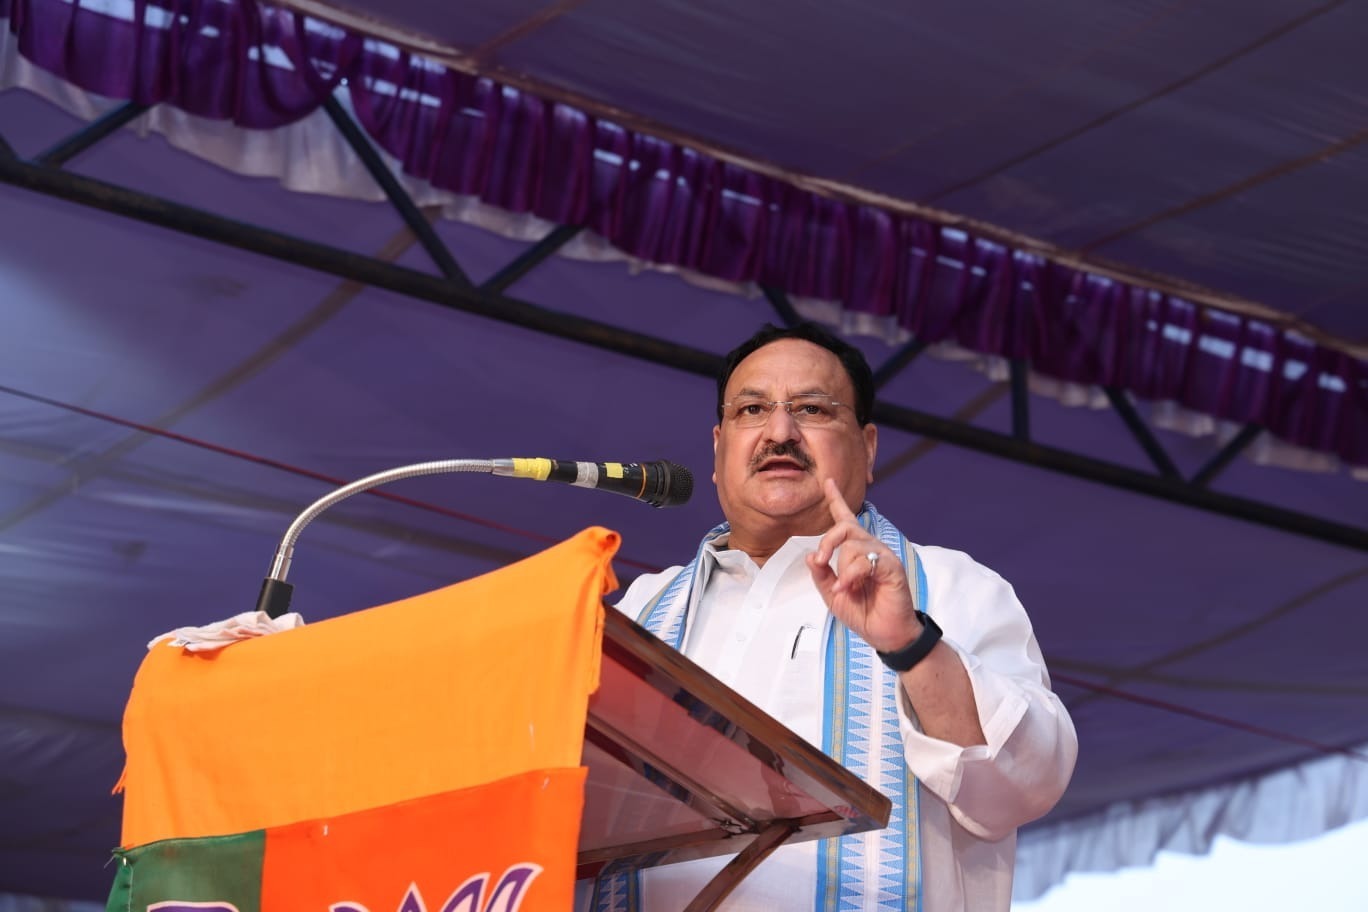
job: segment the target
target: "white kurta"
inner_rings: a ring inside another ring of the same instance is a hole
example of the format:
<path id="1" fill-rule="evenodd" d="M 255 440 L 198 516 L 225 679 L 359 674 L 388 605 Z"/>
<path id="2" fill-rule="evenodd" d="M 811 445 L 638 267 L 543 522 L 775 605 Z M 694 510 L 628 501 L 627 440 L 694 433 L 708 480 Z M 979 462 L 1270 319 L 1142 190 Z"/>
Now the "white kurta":
<path id="1" fill-rule="evenodd" d="M 1005 912 L 1009 909 L 1016 828 L 1046 812 L 1061 795 L 1072 772 L 1078 743 L 1070 718 L 1052 691 L 1028 618 L 1010 586 L 1000 576 L 958 551 L 918 546 L 928 584 L 929 612 L 944 630 L 944 641 L 960 655 L 971 681 L 987 746 L 964 748 L 923 735 L 902 701 L 902 733 L 907 764 L 922 784 L 920 827 L 924 912 Z M 793 538 L 760 568 L 744 553 L 705 547 L 704 582 L 684 636 L 684 654 L 814 745 L 821 746 L 825 608 L 802 559 L 819 541 L 818 537 Z M 722 907 L 732 912 L 812 909 L 816 877 L 816 842 L 780 848 L 752 872 Z M 680 910 L 728 859 L 720 857 L 647 870 L 643 883 L 645 912 Z M 617 607 L 632 619 L 680 570 L 638 577 Z"/>

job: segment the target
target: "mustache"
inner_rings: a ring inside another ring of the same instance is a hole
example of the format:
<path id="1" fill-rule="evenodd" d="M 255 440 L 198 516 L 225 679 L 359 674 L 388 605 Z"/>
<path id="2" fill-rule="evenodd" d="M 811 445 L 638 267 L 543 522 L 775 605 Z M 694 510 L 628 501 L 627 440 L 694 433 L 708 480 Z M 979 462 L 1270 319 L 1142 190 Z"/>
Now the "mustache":
<path id="1" fill-rule="evenodd" d="M 784 441 L 769 444 L 752 458 L 750 468 L 752 472 L 756 472 L 765 461 L 772 458 L 785 458 L 792 459 L 804 470 L 811 470 L 813 463 L 812 458 L 802 450 L 796 441 Z"/>

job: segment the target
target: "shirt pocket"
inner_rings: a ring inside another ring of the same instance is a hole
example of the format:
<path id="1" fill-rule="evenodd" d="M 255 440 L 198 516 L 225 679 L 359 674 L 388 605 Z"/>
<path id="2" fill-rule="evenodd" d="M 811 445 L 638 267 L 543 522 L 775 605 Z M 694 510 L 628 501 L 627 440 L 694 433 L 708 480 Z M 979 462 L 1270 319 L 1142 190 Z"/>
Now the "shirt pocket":
<path id="1" fill-rule="evenodd" d="M 776 719 L 814 745 L 820 746 L 821 736 L 822 691 L 821 628 L 810 625 L 800 625 L 788 641 L 790 649 L 775 682 L 776 689 L 769 704 L 777 708 Z"/>

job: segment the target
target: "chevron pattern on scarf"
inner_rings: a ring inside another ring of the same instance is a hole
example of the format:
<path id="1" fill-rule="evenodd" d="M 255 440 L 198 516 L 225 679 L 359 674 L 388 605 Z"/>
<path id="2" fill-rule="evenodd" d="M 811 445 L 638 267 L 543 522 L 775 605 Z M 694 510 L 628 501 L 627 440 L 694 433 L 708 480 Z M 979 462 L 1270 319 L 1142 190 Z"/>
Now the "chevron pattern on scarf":
<path id="1" fill-rule="evenodd" d="M 851 912 L 920 910 L 920 860 L 917 837 L 919 791 L 915 778 L 907 770 L 903 755 L 897 708 L 898 676 L 882 665 L 872 647 L 835 621 L 828 641 L 824 694 L 826 717 L 822 745 L 827 754 L 893 800 L 889 824 L 884 830 L 822 841 L 819 856 L 816 908 L 825 912 Z M 920 561 L 905 537 L 867 502 L 859 517 L 862 525 L 898 556 L 909 572 L 919 608 L 924 610 L 929 597 Z"/>

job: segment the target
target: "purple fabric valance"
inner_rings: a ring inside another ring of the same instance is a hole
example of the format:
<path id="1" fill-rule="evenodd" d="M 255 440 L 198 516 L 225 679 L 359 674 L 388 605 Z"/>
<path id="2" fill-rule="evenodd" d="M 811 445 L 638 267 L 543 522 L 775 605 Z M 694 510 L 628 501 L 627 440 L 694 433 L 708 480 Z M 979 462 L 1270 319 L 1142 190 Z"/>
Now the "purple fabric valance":
<path id="1" fill-rule="evenodd" d="M 1066 381 L 1121 387 L 1146 400 L 1167 400 L 1226 421 L 1257 424 L 1295 444 L 1368 467 L 1368 362 L 1272 323 L 1099 276 L 933 222 L 828 197 L 507 86 L 440 66 L 385 43 L 251 0 L 85 0 L 0 0 L 21 54 L 35 64 L 90 92 L 149 105 L 166 103 L 197 115 L 255 129 L 280 128 L 309 114 L 343 84 L 362 127 L 413 176 L 501 208 L 565 224 L 584 224 L 630 256 L 731 281 L 772 285 L 797 296 L 837 301 L 848 311 L 886 318 L 927 342 L 952 341 L 975 352 L 1028 360 L 1036 372 Z"/>

